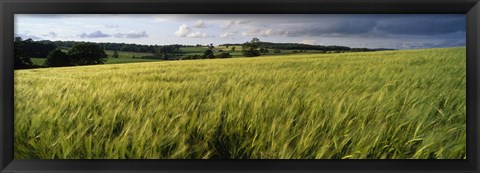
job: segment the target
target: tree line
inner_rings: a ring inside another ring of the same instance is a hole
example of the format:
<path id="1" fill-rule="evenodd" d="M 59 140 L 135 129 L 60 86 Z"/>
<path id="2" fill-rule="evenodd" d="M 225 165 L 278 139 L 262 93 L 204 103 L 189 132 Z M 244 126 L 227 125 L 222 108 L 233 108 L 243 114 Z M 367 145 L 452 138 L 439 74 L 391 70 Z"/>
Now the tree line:
<path id="1" fill-rule="evenodd" d="M 274 49 L 274 53 L 281 53 L 280 50 L 314 50 L 323 51 L 352 52 L 375 51 L 381 49 L 356 48 L 352 48 L 345 46 L 331 46 L 315 45 L 296 43 L 276 43 L 259 41 L 258 38 L 253 38 L 252 41 L 257 40 L 253 43 L 256 45 L 250 45 L 254 42 L 248 42 L 241 44 L 223 44 L 219 46 L 240 46 L 244 47 L 245 46 L 249 47 L 248 49 L 253 46 L 258 48 L 261 53 L 268 53 L 268 49 Z M 178 53 L 180 47 L 203 47 L 204 45 L 196 44 L 198 45 L 182 45 L 178 44 L 168 45 L 142 45 L 138 44 L 116 43 L 96 43 L 99 47 L 105 50 L 120 51 L 133 52 L 152 53 L 160 55 L 164 57 L 170 54 Z M 37 48 L 44 46 L 48 46 L 51 52 L 52 47 L 66 48 L 70 48 L 77 44 L 87 42 L 71 41 L 57 41 L 44 40 L 35 42 L 37 45 L 33 47 Z M 45 57 L 48 52 L 43 51 L 38 53 L 44 56 L 32 55 L 30 56 L 34 57 Z M 250 50 L 250 54 L 254 55 L 256 52 Z M 210 48 L 211 44 L 206 46 Z"/>
<path id="2" fill-rule="evenodd" d="M 205 47 L 199 44 L 193 46 L 176 44 L 159 46 L 157 45 L 145 45 L 118 43 L 97 43 L 87 42 L 65 41 L 48 41 L 50 40 L 34 41 L 31 39 L 24 40 L 17 36 L 14 41 L 14 47 L 15 69 L 32 68 L 39 67 L 32 63 L 30 58 L 46 58 L 43 65 L 47 67 L 73 66 L 80 65 L 87 65 L 102 64 L 107 61 L 107 56 L 104 50 L 113 50 L 112 58 L 119 58 L 118 51 L 139 52 L 153 53 L 157 57 L 167 60 L 172 59 L 177 59 L 175 55 L 182 53 L 180 47 Z M 269 49 L 273 49 L 273 54 L 280 54 L 282 50 L 294 50 L 293 53 L 304 52 L 308 50 L 333 51 L 338 52 L 360 52 L 380 50 L 386 50 L 384 49 L 353 48 L 342 46 L 329 46 L 313 45 L 293 43 L 279 43 L 263 42 L 254 37 L 251 41 L 240 44 L 222 44 L 227 47 L 231 46 L 231 52 L 235 52 L 235 46 L 241 46 L 243 56 L 248 57 L 254 57 L 269 53 Z M 213 44 L 209 44 L 202 55 L 191 55 L 182 57 L 181 59 L 198 59 L 221 58 L 228 58 L 232 57 L 229 53 L 222 50 L 216 50 Z M 215 56 L 214 51 L 221 52 Z"/>
<path id="3" fill-rule="evenodd" d="M 234 46 L 246 46 L 250 48 L 253 46 L 257 47 L 260 49 L 264 49 L 269 50 L 267 49 L 282 50 L 308 50 L 329 51 L 345 51 L 352 52 L 359 51 L 357 52 L 363 51 L 367 51 L 388 50 L 393 50 L 391 49 L 380 49 L 358 48 L 353 48 L 345 46 L 338 46 L 332 45 L 334 46 L 314 45 L 298 43 L 279 43 L 265 42 L 261 41 L 257 38 L 253 38 L 250 42 L 248 42 L 241 44 L 223 44 L 219 46 L 227 46 L 225 47 Z M 251 44 L 253 43 L 254 45 Z"/>
<path id="4" fill-rule="evenodd" d="M 87 43 L 89 42 L 75 44 L 66 52 L 63 51 L 55 46 L 52 47 L 52 45 L 39 42 L 33 42 L 31 39 L 23 40 L 18 36 L 14 41 L 14 69 L 20 69 L 33 68 L 38 67 L 31 62 L 31 57 L 47 57 L 43 65 L 50 67 L 72 66 L 81 65 L 86 65 L 103 64 L 107 59 L 107 55 L 101 47 L 94 43 Z"/>
<path id="5" fill-rule="evenodd" d="M 99 47 L 105 50 L 120 51 L 133 52 L 152 53 L 156 53 L 158 47 L 162 47 L 165 45 L 143 45 L 139 44 L 121 43 L 96 43 Z M 60 48 L 70 48 L 74 46 L 76 44 L 82 43 L 86 43 L 88 42 L 72 41 L 59 41 L 41 40 L 43 41 L 38 41 L 38 43 L 46 44 L 50 44 Z M 201 45 L 183 45 L 175 44 L 183 47 L 187 47 L 203 46 Z"/>

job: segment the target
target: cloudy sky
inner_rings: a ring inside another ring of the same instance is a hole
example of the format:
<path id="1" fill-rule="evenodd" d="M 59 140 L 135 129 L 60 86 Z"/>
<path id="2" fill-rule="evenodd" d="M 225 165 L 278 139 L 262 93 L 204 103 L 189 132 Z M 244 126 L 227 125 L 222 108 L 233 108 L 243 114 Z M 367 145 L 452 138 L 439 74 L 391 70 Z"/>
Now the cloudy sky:
<path id="1" fill-rule="evenodd" d="M 146 15 L 142 14 L 128 15 L 107 15 L 83 14 L 79 15 L 45 14 L 16 14 L 15 19 L 15 34 L 25 39 L 30 38 L 37 40 L 66 40 L 100 42 L 108 42 L 146 44 L 152 45 L 179 44 L 204 44 L 243 43 L 257 37 L 262 41 L 303 43 L 319 45 L 337 45 L 355 47 L 408 49 L 438 47 L 465 46 L 466 38 L 466 17 L 462 15 L 381 15 L 351 14 L 347 15 L 303 14 L 270 14 L 266 15 L 256 14 L 241 15 L 227 14 L 166 14 Z"/>

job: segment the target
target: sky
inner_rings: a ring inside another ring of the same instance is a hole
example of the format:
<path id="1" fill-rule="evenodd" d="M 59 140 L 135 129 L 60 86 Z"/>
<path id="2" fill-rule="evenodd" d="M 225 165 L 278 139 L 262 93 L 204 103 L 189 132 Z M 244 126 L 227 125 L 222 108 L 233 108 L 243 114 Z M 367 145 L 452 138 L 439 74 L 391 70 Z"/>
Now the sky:
<path id="1" fill-rule="evenodd" d="M 15 36 L 19 36 L 25 39 L 30 38 L 34 40 L 49 40 L 129 43 L 153 45 L 184 44 L 188 45 L 205 44 L 245 43 L 255 37 L 267 42 L 296 43 L 303 43 L 317 45 L 334 45 L 361 48 L 378 48 L 409 49 L 443 47 L 465 46 L 466 38 L 466 17 L 462 14 L 399 14 L 395 15 L 377 14 L 15 14 Z"/>

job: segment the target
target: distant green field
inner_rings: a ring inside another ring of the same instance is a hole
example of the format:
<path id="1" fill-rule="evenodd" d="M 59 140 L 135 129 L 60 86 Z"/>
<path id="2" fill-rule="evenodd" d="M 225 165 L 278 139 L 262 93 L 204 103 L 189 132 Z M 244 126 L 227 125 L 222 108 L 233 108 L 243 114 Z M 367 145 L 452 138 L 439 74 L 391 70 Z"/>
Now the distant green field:
<path id="1" fill-rule="evenodd" d="M 184 47 L 180 48 L 181 53 L 177 55 L 181 57 L 184 56 L 188 56 L 199 55 L 199 56 L 203 55 L 204 51 L 208 50 L 208 48 L 206 47 Z M 237 47 L 234 53 L 233 51 L 232 53 L 231 48 L 226 48 L 223 46 L 217 46 L 219 47 L 215 47 L 214 50 L 221 50 L 224 52 L 228 53 L 234 57 L 243 57 L 242 51 L 241 50 L 241 46 L 237 46 Z M 223 52 L 221 52 L 215 51 L 214 54 L 217 55 L 221 53 Z"/>
<path id="2" fill-rule="evenodd" d="M 44 63 L 46 59 L 47 58 L 31 58 L 32 63 L 36 65 L 42 66 Z"/>
<path id="3" fill-rule="evenodd" d="M 140 59 L 141 57 L 146 56 L 151 56 L 154 54 L 150 53 L 131 52 L 127 52 L 119 51 L 118 50 L 119 58 L 114 58 L 112 57 L 113 51 L 108 50 L 104 50 L 107 55 L 108 59 L 105 63 L 106 64 L 116 64 L 123 63 L 142 62 L 147 62 L 160 61 L 160 59 Z M 31 58 L 33 64 L 41 66 L 43 65 L 46 59 L 47 58 Z M 135 56 L 135 58 L 131 58 L 134 56 Z M 65 50 L 64 50 L 65 52 L 67 51 Z"/>
<path id="4" fill-rule="evenodd" d="M 132 52 L 118 51 L 119 58 L 112 58 L 113 51 L 109 50 L 104 50 L 107 55 L 108 59 L 105 63 L 106 64 L 134 63 L 135 62 L 147 62 L 162 61 L 163 58 L 152 53 Z M 180 59 L 185 59 L 186 56 L 193 56 L 195 55 L 200 56 L 209 48 L 205 47 L 181 47 L 180 50 L 181 52 L 174 55 L 170 55 Z M 214 55 L 218 55 L 224 52 L 229 53 L 233 57 L 244 57 L 242 53 L 242 46 L 231 46 L 227 48 L 224 46 L 215 47 Z M 45 62 L 46 58 L 31 58 L 34 65 L 43 66 L 44 62 Z M 307 52 L 299 52 L 295 54 L 307 54 L 318 53 L 319 51 L 308 50 Z M 298 50 L 281 50 L 283 55 L 287 54 L 291 54 L 295 51 L 300 51 Z M 279 55 L 273 53 L 274 49 L 269 49 L 269 53 L 263 54 L 261 55 L 264 56 Z M 235 51 L 231 50 L 232 47 L 236 47 Z M 67 49 L 63 49 L 64 53 L 68 51 Z M 218 51 L 221 50 L 222 52 Z"/>
<path id="5" fill-rule="evenodd" d="M 233 57 L 244 57 L 243 53 L 242 52 L 242 46 L 228 46 L 230 47 L 222 46 L 218 46 L 214 47 L 214 55 L 218 55 L 224 52 L 229 54 Z M 207 50 L 209 48 L 205 47 L 182 47 L 181 49 L 180 47 L 181 53 L 176 55 L 178 56 L 178 57 L 198 55 L 203 55 L 203 52 Z M 318 53 L 321 51 L 311 50 L 306 50 L 306 52 L 299 52 L 304 50 L 281 50 L 281 54 L 290 54 L 294 53 L 305 54 Z M 262 54 L 262 56 L 275 55 L 279 55 L 274 53 L 274 49 L 268 49 L 269 52 L 267 53 Z M 232 47 L 236 47 L 234 51 L 231 51 Z"/>
<path id="6" fill-rule="evenodd" d="M 186 53 L 202 53 L 209 48 L 205 47 L 181 47 L 180 50 L 181 52 Z"/>
<path id="7" fill-rule="evenodd" d="M 107 62 L 104 63 L 107 64 L 115 64 L 122 63 L 141 62 L 147 62 L 160 61 L 160 59 L 141 59 L 142 57 L 147 56 L 153 56 L 153 53 L 149 53 L 133 52 L 128 52 L 118 51 L 119 58 L 114 58 L 112 57 L 113 53 L 113 51 L 107 50 L 105 50 L 105 52 L 108 56 L 108 58 Z"/>
<path id="8" fill-rule="evenodd" d="M 212 59 L 188 61 L 168 61 L 20 70 L 15 70 L 14 103 L 14 148 L 15 159 L 154 159 L 162 158 L 195 159 L 229 158 L 272 159 L 466 159 L 466 48 L 446 48 L 442 49 L 411 50 L 332 54 L 299 54 L 246 58 Z"/>

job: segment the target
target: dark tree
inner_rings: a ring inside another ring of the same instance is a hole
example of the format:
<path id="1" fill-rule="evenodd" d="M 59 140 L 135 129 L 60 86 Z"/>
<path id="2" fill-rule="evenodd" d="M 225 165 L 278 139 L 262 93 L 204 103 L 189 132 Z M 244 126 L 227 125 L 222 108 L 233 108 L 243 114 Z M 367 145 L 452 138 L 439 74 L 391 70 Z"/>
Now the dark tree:
<path id="1" fill-rule="evenodd" d="M 280 49 L 274 49 L 274 53 L 276 54 L 280 54 L 281 53 Z"/>
<path id="2" fill-rule="evenodd" d="M 46 42 L 34 41 L 31 39 L 24 40 L 20 37 L 16 37 L 15 39 L 15 43 L 16 42 L 22 43 L 17 46 L 21 47 L 22 51 L 24 52 L 25 56 L 39 58 L 46 58 L 49 52 L 54 51 L 52 50 L 56 49 L 56 46 L 50 42 Z"/>
<path id="3" fill-rule="evenodd" d="M 261 48 L 260 47 L 259 52 L 263 54 L 267 54 L 269 52 L 267 48 Z"/>
<path id="4" fill-rule="evenodd" d="M 260 56 L 260 51 L 258 50 L 260 41 L 259 40 L 258 38 L 253 38 L 252 41 L 244 43 L 242 46 L 242 51 L 243 55 L 247 57 L 251 57 Z"/>
<path id="5" fill-rule="evenodd" d="M 20 42 L 24 40 L 20 37 L 15 37 L 14 40 L 14 42 Z"/>
<path id="6" fill-rule="evenodd" d="M 114 58 L 119 58 L 118 52 L 115 50 L 114 49 L 112 56 Z"/>
<path id="7" fill-rule="evenodd" d="M 249 50 L 244 50 L 243 53 L 244 56 L 247 57 L 253 57 L 260 56 L 260 52 L 257 50 L 251 49 L 247 49 Z"/>
<path id="8" fill-rule="evenodd" d="M 232 47 L 231 50 L 233 52 L 235 52 L 235 47 Z"/>
<path id="9" fill-rule="evenodd" d="M 156 50 L 156 55 L 162 56 L 164 59 L 168 59 L 168 56 L 176 53 L 180 53 L 180 49 L 181 45 L 165 45 L 167 46 L 158 47 Z"/>
<path id="10" fill-rule="evenodd" d="M 33 66 L 33 64 L 31 61 L 30 57 L 27 55 L 25 53 L 22 46 L 23 42 L 21 41 L 15 41 L 14 44 L 14 69 L 20 69 L 29 68 Z"/>
<path id="11" fill-rule="evenodd" d="M 249 42 L 254 43 L 259 43 L 261 41 L 257 38 L 251 38 L 253 39 Z"/>
<path id="12" fill-rule="evenodd" d="M 85 65 L 102 64 L 107 61 L 107 56 L 106 54 L 97 44 L 93 43 L 80 43 L 82 44 L 77 44 L 75 45 L 69 50 L 68 55 L 69 55 L 71 59 L 73 64 L 78 65 Z"/>
<path id="13" fill-rule="evenodd" d="M 215 58 L 215 57 L 212 50 L 208 49 L 209 50 L 205 50 L 204 53 L 203 57 L 206 58 Z"/>
<path id="14" fill-rule="evenodd" d="M 229 53 L 223 52 L 225 53 L 221 53 L 220 55 L 217 56 L 220 58 L 231 58 L 231 55 Z"/>
<path id="15" fill-rule="evenodd" d="M 44 63 L 44 65 L 51 67 L 72 66 L 72 62 L 70 58 L 67 54 L 62 51 L 58 49 L 51 51 L 48 55 L 46 60 Z"/>

